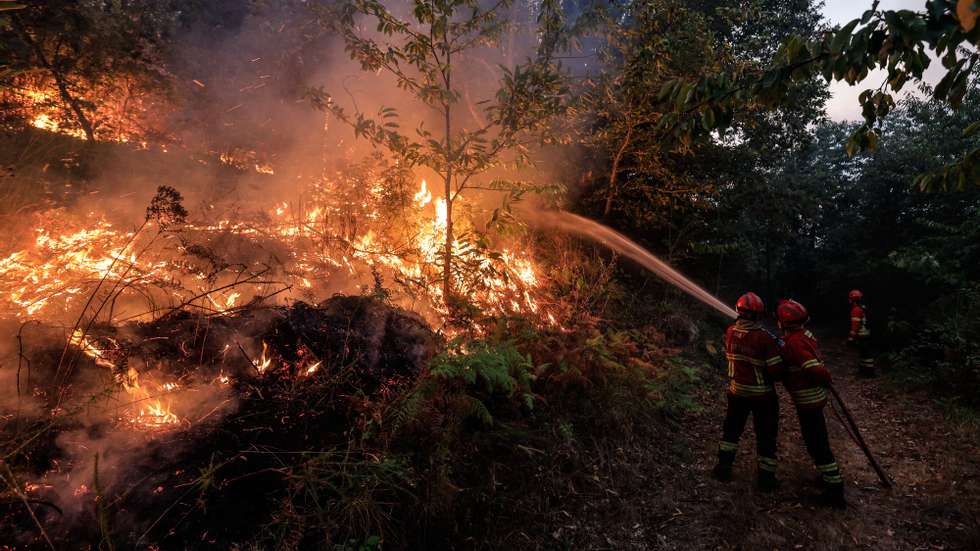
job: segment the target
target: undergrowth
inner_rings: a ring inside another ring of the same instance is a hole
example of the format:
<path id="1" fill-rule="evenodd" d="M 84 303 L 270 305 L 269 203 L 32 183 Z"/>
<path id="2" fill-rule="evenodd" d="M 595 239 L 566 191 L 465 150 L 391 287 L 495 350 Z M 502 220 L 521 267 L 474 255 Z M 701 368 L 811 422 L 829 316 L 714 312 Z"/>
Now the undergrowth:
<path id="1" fill-rule="evenodd" d="M 481 336 L 451 340 L 418 377 L 393 377 L 369 389 L 347 365 L 326 366 L 299 385 L 295 378 L 244 379 L 238 382 L 239 410 L 211 428 L 200 427 L 154 441 L 147 455 L 162 458 L 158 466 L 149 461 L 112 487 L 102 484 L 99 470 L 94 485 L 99 498 L 85 513 L 91 521 L 86 529 L 53 536 L 119 548 L 150 545 L 196 548 L 202 545 L 258 549 L 370 550 L 384 548 L 511 547 L 524 541 L 519 534 L 547 524 L 556 503 L 632 484 L 623 450 L 649 448 L 678 418 L 698 407 L 693 397 L 701 376 L 696 362 L 680 355 L 657 328 L 622 330 L 588 322 L 566 329 L 541 328 L 524 318 L 491 319 Z M 23 511 L 6 515 L 9 520 L 23 521 Z M 121 510 L 139 517 L 121 520 Z M 183 450 L 174 465 L 172 449 Z M 145 488 L 171 489 L 157 495 Z"/>
<path id="2" fill-rule="evenodd" d="M 456 339 L 431 361 L 427 372 L 387 400 L 372 403 L 359 431 L 349 431 L 346 446 L 322 452 L 304 452 L 283 469 L 288 488 L 274 504 L 275 510 L 258 544 L 276 542 L 279 549 L 346 549 L 442 547 L 449 542 L 481 542 L 485 548 L 512 544 L 511 534 L 499 531 L 501 525 L 520 527 L 550 513 L 554 501 L 568 498 L 569 486 L 594 484 L 595 469 L 614 469 L 615 450 L 656 436 L 664 422 L 698 408 L 692 394 L 700 376 L 695 362 L 679 357 L 655 332 L 623 331 L 590 327 L 571 332 L 533 330 L 524 319 L 495 320 L 496 328 L 480 339 Z"/>
<path id="3" fill-rule="evenodd" d="M 893 322 L 888 326 L 891 339 L 901 344 L 896 350 L 885 355 L 884 359 L 890 368 L 887 372 L 894 382 L 911 388 L 928 390 L 951 419 L 980 425 L 980 399 L 974 390 L 980 386 L 980 345 L 975 337 L 980 333 L 980 288 L 964 288 L 933 305 L 931 312 L 912 327 L 906 322 Z"/>

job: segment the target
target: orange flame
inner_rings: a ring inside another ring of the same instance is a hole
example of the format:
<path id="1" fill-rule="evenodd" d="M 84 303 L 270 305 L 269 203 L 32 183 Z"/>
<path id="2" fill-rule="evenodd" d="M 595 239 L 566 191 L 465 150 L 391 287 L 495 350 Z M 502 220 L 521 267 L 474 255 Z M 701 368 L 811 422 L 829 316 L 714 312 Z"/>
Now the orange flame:
<path id="1" fill-rule="evenodd" d="M 272 361 L 271 358 L 267 357 L 268 349 L 268 344 L 264 341 L 262 342 L 263 347 L 261 355 L 258 362 L 254 364 L 257 370 L 261 374 L 265 372 L 270 366 Z"/>

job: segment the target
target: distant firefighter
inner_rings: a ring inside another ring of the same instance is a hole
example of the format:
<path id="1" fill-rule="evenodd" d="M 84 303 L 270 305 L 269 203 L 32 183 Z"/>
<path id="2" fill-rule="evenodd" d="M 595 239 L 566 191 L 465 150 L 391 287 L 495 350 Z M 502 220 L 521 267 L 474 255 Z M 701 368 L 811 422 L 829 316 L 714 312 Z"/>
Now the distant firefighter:
<path id="1" fill-rule="evenodd" d="M 716 479 L 727 482 L 731 479 L 739 440 L 743 432 L 749 415 L 752 415 L 756 437 L 757 459 L 757 484 L 762 491 L 772 491 L 778 487 L 776 472 L 777 439 L 779 415 L 778 400 L 773 383 L 773 373 L 778 371 L 782 362 L 775 339 L 759 323 L 765 311 L 763 301 L 754 293 L 748 292 L 737 301 L 738 320 L 726 330 L 724 341 L 728 368 L 727 411 L 723 424 L 723 432 L 718 451 L 718 462 L 712 473 Z"/>
<path id="2" fill-rule="evenodd" d="M 851 304 L 850 321 L 850 329 L 848 342 L 857 346 L 859 357 L 858 375 L 865 377 L 872 377 L 876 374 L 870 338 L 871 334 L 868 326 L 866 311 L 863 301 L 863 294 L 860 290 L 854 289 L 848 295 Z"/>
<path id="3" fill-rule="evenodd" d="M 784 344 L 781 350 L 783 361 L 782 381 L 796 408 L 804 443 L 820 474 L 823 490 L 821 503 L 837 508 L 846 508 L 843 481 L 840 470 L 830 446 L 823 409 L 828 399 L 828 388 L 832 381 L 831 375 L 819 355 L 816 338 L 805 326 L 809 316 L 805 306 L 793 300 L 785 300 L 777 308 L 777 320 L 783 334 Z"/>

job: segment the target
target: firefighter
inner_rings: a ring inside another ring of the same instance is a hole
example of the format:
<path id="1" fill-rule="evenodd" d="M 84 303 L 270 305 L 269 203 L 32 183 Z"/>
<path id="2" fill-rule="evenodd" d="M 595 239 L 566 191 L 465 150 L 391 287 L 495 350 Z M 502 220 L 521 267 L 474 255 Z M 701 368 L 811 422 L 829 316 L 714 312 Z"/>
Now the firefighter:
<path id="1" fill-rule="evenodd" d="M 851 320 L 848 342 L 857 346 L 859 357 L 859 363 L 858 374 L 863 377 L 874 377 L 875 371 L 874 358 L 872 354 L 870 339 L 870 331 L 868 327 L 866 312 L 863 302 L 863 294 L 860 290 L 854 289 L 848 295 L 851 305 L 850 322 Z"/>
<path id="2" fill-rule="evenodd" d="M 784 343 L 781 351 L 783 362 L 782 381 L 796 408 L 804 443 L 820 474 L 823 491 L 820 497 L 821 503 L 837 508 L 845 508 L 843 478 L 830 446 L 823 409 L 828 399 L 828 388 L 832 381 L 830 373 L 820 358 L 816 338 L 804 327 L 809 318 L 807 311 L 803 305 L 793 300 L 780 302 L 777 308 L 777 320 L 783 335 Z"/>
<path id="3" fill-rule="evenodd" d="M 739 318 L 725 333 L 725 348 L 728 368 L 727 411 L 723 426 L 723 432 L 718 451 L 718 462 L 712 473 L 715 478 L 724 482 L 730 481 L 739 439 L 751 413 L 756 435 L 758 488 L 763 491 L 774 491 L 779 485 L 776 475 L 776 459 L 779 410 L 772 374 L 778 372 L 782 360 L 775 339 L 759 323 L 765 311 L 763 301 L 755 293 L 749 292 L 738 299 L 736 306 Z"/>

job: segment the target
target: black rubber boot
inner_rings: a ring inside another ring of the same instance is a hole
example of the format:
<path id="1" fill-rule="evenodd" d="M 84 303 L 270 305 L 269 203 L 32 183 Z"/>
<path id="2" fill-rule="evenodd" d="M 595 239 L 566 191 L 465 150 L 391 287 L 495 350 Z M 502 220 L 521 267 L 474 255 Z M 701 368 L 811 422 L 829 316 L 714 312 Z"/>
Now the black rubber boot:
<path id="1" fill-rule="evenodd" d="M 847 509 L 847 504 L 844 495 L 844 486 L 841 482 L 840 484 L 825 484 L 823 494 L 822 492 L 818 498 L 818 502 L 821 506 L 830 507 L 836 509 Z"/>
<path id="2" fill-rule="evenodd" d="M 757 487 L 761 492 L 769 493 L 778 490 L 781 484 L 777 478 L 775 472 L 761 469 L 758 470 Z"/>
<path id="3" fill-rule="evenodd" d="M 735 452 L 718 451 L 718 462 L 712 471 L 712 477 L 722 482 L 728 482 L 732 480 L 732 475 L 733 465 L 735 458 Z"/>

